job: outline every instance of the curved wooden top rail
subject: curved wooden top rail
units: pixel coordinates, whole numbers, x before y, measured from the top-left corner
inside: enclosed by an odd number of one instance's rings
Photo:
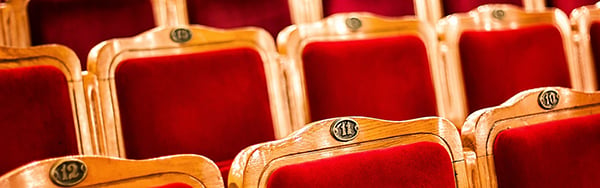
[[[183,155],[176,155],[144,160],[131,160],[102,156],[71,156],[48,159],[31,163],[21,167],[6,174],[0,178],[0,187],[61,187],[52,182],[50,176],[52,167],[64,161],[75,160],[83,162],[86,166],[86,175],[82,181],[72,187],[86,187],[90,186],[107,187],[143,187],[158,186],[173,183],[183,183],[194,187],[219,188],[223,187],[223,181],[216,165],[210,160],[202,156],[196,155],[187,154]],[[83,173],[83,171],[67,171],[70,175],[74,173]]]
[[[456,174],[456,182],[459,187],[466,186],[466,177],[462,152],[462,147],[456,127],[450,122],[442,118],[430,117],[404,121],[387,121],[363,117],[349,117],[347,118],[333,118],[312,123],[283,139],[251,146],[243,150],[234,160],[229,177],[229,187],[265,187],[269,176],[273,171],[281,166],[300,163],[355,152],[391,147],[425,141],[437,143],[446,148],[454,165],[454,170]],[[357,122],[359,128],[358,135],[352,140],[345,142],[339,141],[333,137],[330,131],[330,126],[339,120],[353,120]]]

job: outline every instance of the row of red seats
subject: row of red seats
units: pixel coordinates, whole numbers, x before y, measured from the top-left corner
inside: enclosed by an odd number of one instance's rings
[[[227,1],[217,0],[179,0],[184,5],[180,9],[185,12],[186,18],[191,23],[223,28],[229,28],[245,26],[256,26],[264,28],[274,36],[285,27],[295,23],[303,23],[317,20],[335,13],[365,11],[386,16],[393,16],[416,15],[429,18],[434,22],[442,16],[455,13],[466,12],[484,4],[495,3],[505,3],[534,8],[540,6],[556,7],[568,13],[576,7],[593,4],[596,0],[553,0],[546,2],[542,0],[442,0],[410,1],[399,1],[379,0],[375,1],[345,0],[311,0],[246,1],[232,0]],[[20,5],[7,11],[13,11],[27,7],[28,16],[25,12],[18,15],[16,19],[28,18],[32,36],[23,36],[31,40],[31,44],[36,45],[55,43],[65,45],[73,49],[81,60],[87,59],[87,54],[94,45],[102,41],[119,37],[129,37],[152,28],[162,23],[158,14],[158,5],[162,1],[175,4],[178,0],[113,0],[106,1],[50,0],[7,0],[8,3]],[[26,35],[28,29],[19,31],[18,35]],[[87,69],[86,61],[82,61],[82,69]]]
[[[454,124],[444,118],[427,117],[403,121],[391,121],[362,117],[341,117],[314,122],[282,139],[256,144],[242,150],[235,159],[229,174],[228,187],[266,187],[270,188],[321,187],[595,187],[600,185],[599,160],[600,154],[600,92],[582,92],[564,88],[549,87],[523,91],[501,105],[480,110],[470,115],[460,135]],[[223,178],[214,163],[206,158],[194,155],[179,155],[139,161],[96,156],[74,156],[43,160],[23,166],[0,177],[0,187],[63,186],[141,187],[199,187],[216,188],[223,187]]]
[[[107,155],[132,158],[145,158],[180,153],[197,153],[205,155],[216,161],[225,175],[233,157],[242,148],[251,144],[283,137],[306,123],[326,118],[353,115],[360,115],[395,120],[437,115],[451,118],[467,110],[455,110],[460,104],[477,100],[468,96],[470,85],[464,75],[464,84],[457,76],[457,64],[440,63],[438,55],[443,54],[450,63],[450,57],[466,57],[469,53],[438,53],[438,46],[444,46],[441,50],[459,50],[458,42],[452,46],[450,34],[442,38],[443,45],[438,45],[436,32],[429,24],[412,18],[388,19],[366,14],[352,13],[333,16],[321,22],[291,26],[279,38],[280,57],[276,52],[272,39],[266,31],[250,28],[227,31],[199,26],[180,27],[160,27],[131,38],[112,40],[101,43],[89,54],[90,74],[82,78],[77,58],[64,47],[39,47],[31,49],[4,49],[5,87],[3,124],[14,125],[3,137],[20,141],[39,130],[30,126],[44,127],[43,132],[59,132],[35,138],[49,147],[60,147],[56,154],[48,154],[39,147],[23,148],[18,145],[10,146],[14,157],[8,165],[19,165],[32,160],[78,153]],[[576,88],[583,87],[585,78],[580,70],[589,70],[570,60],[571,49],[563,12],[554,10],[529,14],[511,6],[485,6],[470,15],[454,15],[441,22],[447,25],[465,23],[467,25],[440,26],[441,30],[465,28],[472,23],[461,20],[489,20],[470,29],[471,42],[466,45],[471,52],[481,49],[492,58],[485,58],[483,51],[475,53],[473,64],[478,66],[487,61],[498,61],[495,66],[507,69],[501,72],[493,68],[482,76],[474,76],[473,80],[488,88],[476,90],[484,94],[474,96],[479,98],[494,97],[499,102],[483,104],[487,106],[496,105],[515,93],[533,87],[568,84]],[[520,39],[496,38],[497,43],[509,46],[491,45],[485,48],[476,45],[489,43],[485,35],[512,37],[525,32],[524,38],[542,37],[537,42],[545,48],[526,47],[527,54],[515,49],[516,56],[506,52],[491,55],[499,49],[505,50],[515,46],[525,46]],[[534,68],[508,68],[507,61]],[[542,22],[518,21],[523,18],[538,17]],[[485,83],[486,76],[500,79],[498,83]],[[465,75],[483,73],[483,71],[463,71]],[[466,88],[467,97],[461,96],[462,87]],[[512,83],[505,84],[507,78],[514,78]],[[218,145],[196,143],[223,143]],[[496,71],[503,75],[492,76]],[[548,59],[547,54],[557,55]],[[530,49],[541,50],[537,54]],[[54,125],[67,126],[58,129]],[[73,124],[76,130],[69,129]]]
[[[430,25],[414,19],[385,19],[366,14],[339,14],[321,22],[292,26],[280,35],[280,52],[285,56],[278,56],[270,36],[262,30],[248,29],[225,31],[196,26],[187,28],[163,27],[152,30],[133,38],[110,40],[99,45],[89,54],[90,74],[83,79],[76,59],[68,50],[45,47],[29,50],[7,49],[6,67],[27,66],[35,63],[9,63],[51,57],[58,59],[45,64],[57,66],[59,72],[50,67],[37,67],[17,70],[7,69],[4,99],[7,107],[3,124],[42,126],[49,131],[64,131],[69,129],[56,129],[53,125],[78,127],[72,132],[51,134],[36,139],[57,141],[56,145],[71,145],[62,149],[57,156],[76,153],[97,154],[134,158],[144,158],[181,153],[199,153],[218,161],[225,174],[234,155],[245,146],[281,137],[309,122],[332,117],[359,115],[394,120],[398,120],[437,115],[450,118],[455,122],[463,122],[466,110],[460,108],[462,103],[478,104],[469,111],[483,107],[496,105],[518,91],[541,86],[567,86],[580,84],[582,74],[570,74],[581,69],[570,60],[569,36],[565,27],[565,15],[556,10],[534,13],[527,13],[511,6],[485,6],[472,14],[449,16],[445,24],[461,24],[457,20],[488,19],[492,25],[491,29],[476,25],[470,32],[473,41],[461,46],[461,59],[481,48],[486,51],[474,53],[474,60],[460,59],[461,63],[472,62],[474,67],[463,70],[465,83],[461,83],[456,72],[459,67],[441,64],[438,60],[436,33]],[[521,39],[509,39],[519,33],[525,33],[522,38],[542,37],[525,50],[497,53],[498,49],[507,50],[515,46],[523,46]],[[20,157],[40,152],[39,156],[49,155],[34,147],[31,152],[15,145],[12,150],[22,152],[9,165],[16,165],[33,160]],[[25,126],[15,126],[4,137],[18,140],[33,132],[22,131]],[[524,22],[523,29],[512,28],[522,17],[536,17],[547,21],[531,23]],[[41,91],[56,90],[56,95],[37,96],[38,92],[23,93],[33,90],[32,86],[39,86]],[[443,41],[448,49],[460,50],[458,42],[452,45],[449,30]],[[498,61],[489,67],[477,68],[487,61]],[[252,121],[253,129],[247,130],[238,128]],[[234,142],[221,145],[196,143],[221,143],[222,139]],[[18,82],[10,76],[27,74]],[[456,53],[444,53],[446,58],[459,57]],[[12,87],[28,86],[20,93]],[[465,24],[446,28],[469,28]],[[475,95],[470,96],[470,88],[475,88]],[[283,60],[285,68],[278,63],[276,59]],[[489,45],[493,41],[506,45]],[[23,59],[13,58],[20,54],[24,55]],[[482,98],[485,103],[472,102]],[[60,78],[60,71],[68,76]],[[32,51],[45,51],[37,55]],[[55,142],[41,141],[50,145]],[[506,68],[501,71],[494,67]]]

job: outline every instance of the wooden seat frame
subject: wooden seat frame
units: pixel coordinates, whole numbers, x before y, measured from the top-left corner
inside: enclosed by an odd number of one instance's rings
[[[437,37],[434,29],[428,24],[411,17],[393,18],[381,17],[366,13],[339,13],[331,16],[321,21],[308,24],[299,24],[288,27],[280,33],[277,40],[279,51],[286,59],[286,65],[285,69],[288,83],[288,94],[290,98],[290,111],[292,115],[292,120],[295,130],[299,129],[310,121],[307,94],[303,68],[302,55],[303,48],[309,43],[323,41],[345,41],[371,39],[394,36],[415,36],[421,39],[425,45],[435,94],[438,115],[449,119],[454,122],[459,120],[455,114],[451,107],[461,110],[463,106],[459,106],[449,103],[451,98],[446,87],[447,82],[458,80],[456,79],[447,79],[440,63],[438,54],[437,43]],[[346,24],[347,19],[355,18],[359,19],[362,25],[360,28],[356,29],[349,28]]]
[[[53,66],[60,70],[64,75],[68,84],[70,102],[74,123],[74,127],[77,139],[78,147],[79,154],[98,154],[99,152],[97,141],[93,137],[95,127],[89,124],[86,112],[86,105],[83,88],[81,71],[79,61],[74,52],[66,47],[59,45],[43,45],[39,46],[24,48],[18,48],[0,47],[0,69],[6,69],[37,66]]]
[[[71,156],[48,159],[31,163],[14,170],[0,177],[0,187],[66,187],[55,184],[49,175],[53,167],[60,164],[65,161],[70,161],[74,160],[82,162],[86,165],[85,173],[87,173],[80,182],[72,187],[147,187],[165,185],[173,183],[184,183],[192,187],[215,188],[223,188],[223,181],[217,166],[210,160],[202,156],[196,155],[186,154],[184,155],[176,155],[144,160],[130,160],[104,156]],[[72,171],[67,170],[69,174],[76,173],[82,173],[85,171],[79,170]]]
[[[571,13],[571,23],[573,26],[573,37],[575,44],[577,61],[583,66],[585,65],[585,68],[589,68],[589,71],[584,71],[582,73],[586,80],[588,79],[592,81],[595,87],[597,83],[596,76],[599,74],[595,72],[595,65],[591,47],[590,34],[590,30],[592,23],[596,22],[600,24],[600,1],[594,5],[585,6],[575,9]]]
[[[459,41],[463,32],[468,31],[489,31],[506,30],[545,24],[557,27],[562,37],[566,60],[568,64],[571,83],[572,87],[576,89],[591,91],[596,90],[593,81],[585,76],[591,69],[589,64],[584,64],[580,65],[576,62],[571,34],[570,24],[566,15],[558,9],[548,8],[543,11],[527,12],[517,6],[509,5],[499,5],[483,5],[467,13],[454,14],[440,20],[437,28],[441,38],[440,47],[448,79],[459,79],[448,82],[457,85],[447,85],[453,95],[451,103],[461,107],[452,109],[455,113],[461,114],[459,119],[465,119],[467,115],[466,93],[464,83],[460,56]],[[495,13],[503,13],[498,17],[493,15],[500,15]]]
[[[30,0],[7,0],[4,2],[0,2],[0,44],[4,46],[15,47],[28,47],[31,45],[29,23],[27,12],[27,4]]]
[[[128,59],[147,57],[157,57],[169,55],[180,55],[225,49],[245,47],[257,50],[263,61],[267,84],[274,129],[276,139],[291,133],[287,103],[284,92],[283,74],[279,64],[275,46],[272,38],[266,31],[251,27],[228,30],[223,30],[196,25],[188,26],[172,26],[158,27],[131,38],[113,39],[99,44],[90,52],[88,60],[88,70],[98,78],[98,89],[99,103],[93,104],[101,107],[91,107],[99,110],[101,114],[103,131],[107,138],[100,143],[107,143],[105,155],[125,157],[124,145],[122,140],[120,116],[114,77],[116,69],[120,63]],[[186,29],[190,31],[192,37],[189,41],[180,43],[175,42],[170,39],[170,33],[177,29]]]
[[[361,117],[348,117],[346,118],[336,118],[314,122],[283,139],[251,146],[240,152],[233,162],[229,177],[229,187],[265,187],[271,173],[282,166],[301,163],[351,153],[391,147],[426,141],[440,144],[446,149],[452,161],[455,175],[455,180],[457,187],[467,187],[467,180],[462,152],[462,147],[456,127],[450,122],[442,118],[431,117],[405,121],[390,121]],[[358,134],[354,140],[344,142],[336,140],[330,133],[330,125],[334,124],[339,120],[353,120],[357,122],[359,129]]]
[[[493,146],[498,135],[503,131],[509,129],[547,122],[596,114],[600,113],[600,92],[584,92],[558,87],[548,87],[535,89],[524,91],[516,95],[506,102],[499,106],[483,109],[475,112],[469,116],[462,129],[462,142],[464,146],[465,157],[467,165],[467,171],[475,187],[497,187],[497,181],[495,172]],[[558,102],[554,108],[546,110],[538,104],[541,94],[548,91],[556,91],[558,95]]]

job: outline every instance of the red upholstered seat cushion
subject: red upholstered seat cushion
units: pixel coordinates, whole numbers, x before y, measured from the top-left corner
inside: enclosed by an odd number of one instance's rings
[[[269,177],[267,187],[272,188],[284,188],[327,187],[343,187],[347,188],[356,187],[375,187],[379,188],[388,187],[455,187],[454,174],[452,162],[448,153],[443,146],[430,142],[420,142],[412,144],[383,149],[367,151],[339,156],[281,167],[273,172]]]
[[[600,181],[600,139],[600,114],[538,124],[519,128],[509,129],[500,133],[495,140],[494,149],[494,161],[499,187],[600,187]]]
[[[323,10],[325,17],[336,13],[349,12],[370,12],[381,15],[388,16],[394,16],[415,15],[413,0],[404,0],[400,1],[390,0],[371,0],[367,1],[361,0],[323,0]]]
[[[316,42],[308,44],[304,49],[302,56],[308,99],[312,121],[341,116],[365,116],[393,120],[403,120],[426,116],[432,116],[437,114],[435,96],[425,45],[419,38],[414,36],[397,36],[391,37],[365,40],[345,41]]]
[[[479,6],[486,4],[511,4],[515,5],[522,6],[522,0],[442,0],[442,3],[445,15],[447,15],[455,13],[467,12],[472,10],[478,7]]]
[[[491,31],[467,31],[462,34],[459,44],[461,60],[468,105],[470,112],[483,108],[499,105],[514,95],[525,90],[539,87],[554,86],[571,87],[568,64],[565,54],[561,35],[555,27],[547,25],[542,25],[513,30]]]
[[[30,67],[7,69],[0,69],[0,143],[2,143],[0,161],[0,175],[32,161],[61,156],[78,154],[78,147],[74,119],[67,80],[63,73],[57,68],[50,66],[36,66]]]
[[[28,7],[28,12],[32,41],[33,45],[56,43],[66,45],[75,51],[82,64],[82,70],[86,69],[87,56],[92,47],[105,40],[120,37],[127,37],[135,35],[152,28],[155,26],[153,16],[152,8],[150,0],[30,0]]]
[[[187,184],[183,183],[173,183],[169,184],[153,187],[154,188],[193,188],[193,187]]]
[[[118,65],[115,75],[116,89],[118,99],[126,154],[128,158],[142,159],[174,154],[188,153],[201,154],[215,161],[232,160],[239,151],[250,145],[274,139],[273,123],[262,59],[256,51],[246,48],[235,49],[211,51],[194,54],[132,59],[127,60]]]
[[[594,63],[596,74],[597,86],[600,85],[600,22],[593,22],[592,24],[591,22],[590,33],[591,52],[592,54],[594,59]]]
[[[273,37],[277,36],[278,32],[291,24],[291,17],[287,0],[254,0],[250,1],[246,0],[187,0],[190,23],[195,24],[208,25],[208,26],[224,28],[230,28],[246,26],[256,26],[266,29]]]
[[[547,0],[546,2],[546,6],[549,7],[555,7],[560,9],[568,15],[572,12],[573,9],[583,6],[590,5],[594,5],[599,0]]]

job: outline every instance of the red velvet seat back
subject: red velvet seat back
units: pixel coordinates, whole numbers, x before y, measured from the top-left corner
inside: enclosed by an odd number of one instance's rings
[[[278,169],[271,174],[268,181],[267,188],[342,187],[348,188],[355,187],[451,187],[456,187],[452,162],[447,151],[439,144],[428,142],[420,142],[407,145],[343,155],[319,160],[285,166]]]
[[[415,15],[414,5],[413,0],[404,0],[400,1],[390,0],[371,0],[367,1],[359,0],[323,0],[323,8],[324,16],[328,16],[336,13],[349,12],[370,12],[381,15],[386,16],[394,16]]]
[[[250,145],[274,139],[273,121],[271,116],[270,105],[262,59],[256,51],[248,48],[212,51],[187,55],[183,55],[130,59],[120,63],[115,73],[116,90],[119,104],[122,131],[127,158],[140,159],[175,154],[189,153],[203,155],[217,162],[233,159],[239,151]],[[229,167],[229,163],[222,165]]]
[[[501,132],[496,138],[493,151],[495,167],[499,187],[600,187],[600,177],[600,146],[600,114],[543,123],[524,127],[511,129]]]
[[[290,12],[287,0],[254,0],[250,1],[246,0],[187,0],[187,4],[190,24],[191,23],[223,28],[230,28],[246,26],[256,26],[266,29],[273,37],[277,36],[279,31],[292,24]]]
[[[392,37],[365,40],[345,41],[319,42],[310,43],[304,48],[302,56],[306,90],[312,121],[341,116],[364,116],[392,120],[402,120],[437,115],[436,100],[425,46],[422,40],[414,36],[398,36]]]
[[[8,69],[0,69],[0,142],[4,144],[0,148],[2,155],[0,159],[0,175],[32,161],[61,156],[78,154],[78,145],[73,114],[68,85],[65,75],[57,68],[50,66],[36,66]]]
[[[479,6],[487,4],[511,4],[515,5],[522,6],[522,1],[524,0],[442,0],[443,10],[445,14],[446,15],[447,15],[455,13],[467,12],[472,10],[478,7]]]
[[[599,0],[546,0],[546,6],[549,7],[555,7],[560,9],[568,15],[570,14],[573,9],[588,5],[594,5]]]
[[[550,26],[533,26],[515,30],[489,31],[465,31],[462,35],[459,42],[460,54],[469,112],[488,107],[499,105],[521,91],[538,87],[555,86],[570,87],[570,81],[569,70],[561,36],[557,28]]]
[[[597,75],[596,74],[597,85],[600,85],[600,34],[600,22],[592,22],[590,28],[590,36],[591,50],[594,60],[595,71]]]
[[[81,61],[83,70],[86,69],[87,56],[92,47],[105,40],[121,37],[129,37],[145,31],[155,26],[153,16],[152,6],[150,0],[30,0],[28,7],[28,12],[30,25],[32,45],[53,43],[62,44],[74,50]]]

